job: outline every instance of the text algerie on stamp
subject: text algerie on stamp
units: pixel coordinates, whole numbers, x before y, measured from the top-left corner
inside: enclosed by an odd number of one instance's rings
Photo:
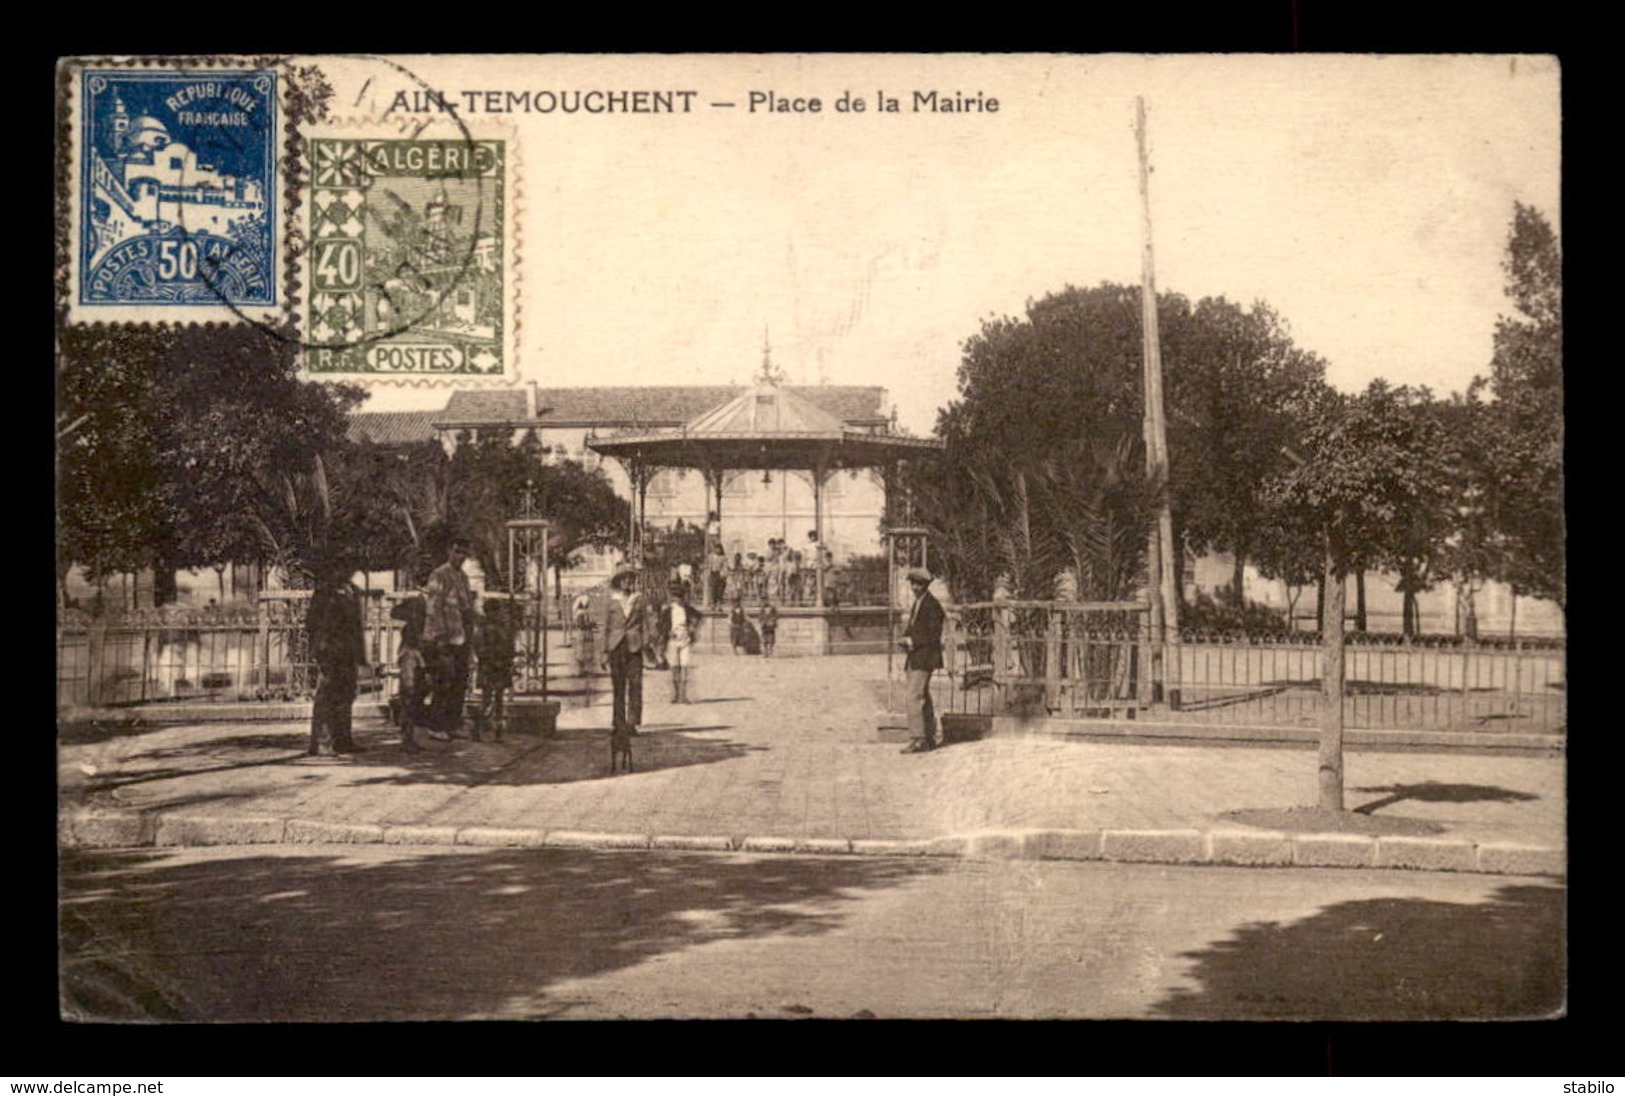
[[[368,135],[359,127],[344,126],[310,136],[305,255],[300,260],[306,301],[300,318],[307,376],[370,375],[376,377],[501,377],[511,369],[509,343],[514,319],[509,301],[512,242],[505,228],[509,220],[510,141],[466,134],[436,138]]]
[[[227,320],[272,315],[281,307],[279,125],[278,74],[264,70],[86,67],[75,73],[76,125],[70,313],[75,320],[145,321]]]

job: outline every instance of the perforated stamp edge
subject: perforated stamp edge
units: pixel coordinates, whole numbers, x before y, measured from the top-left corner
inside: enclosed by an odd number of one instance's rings
[[[501,259],[499,265],[503,301],[500,373],[445,372],[428,374],[365,370],[349,371],[311,368],[311,351],[320,347],[307,346],[301,356],[301,374],[305,379],[347,383],[365,388],[431,389],[444,388],[507,388],[521,383],[522,308],[523,294],[522,213],[526,204],[519,133],[512,125],[482,119],[476,123],[458,122],[466,140],[503,142],[500,221]],[[333,116],[302,128],[298,160],[293,169],[299,180],[295,202],[300,210],[299,222],[289,229],[299,237],[291,252],[294,281],[304,290],[293,318],[298,337],[305,342],[318,289],[314,280],[312,242],[308,236],[314,176],[313,151],[315,141],[424,140],[422,122],[401,117]]]
[[[298,146],[297,120],[322,107],[319,91],[323,78],[318,65],[295,66],[284,56],[213,55],[209,56],[95,56],[62,58],[57,65],[57,102],[54,174],[56,262],[55,287],[59,323],[119,326],[175,327],[254,324],[275,332],[288,331],[298,290],[291,258],[298,241],[292,231],[296,213],[297,189],[289,169]],[[218,73],[264,71],[276,78],[276,120],[271,146],[274,162],[267,165],[265,191],[273,197],[276,225],[272,236],[274,297],[268,305],[245,305],[228,302],[115,304],[86,303],[79,299],[80,260],[85,197],[81,185],[84,163],[81,79],[88,70],[127,70],[131,73],[195,73],[205,78]]]

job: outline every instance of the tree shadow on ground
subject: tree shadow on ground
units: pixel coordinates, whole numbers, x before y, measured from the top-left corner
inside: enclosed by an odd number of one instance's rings
[[[157,851],[68,854],[61,895],[61,985],[63,1015],[81,1020],[328,1021],[543,1017],[562,1014],[592,1015],[590,1004],[549,995],[554,983],[627,968],[682,949],[718,941],[829,932],[842,926],[848,908],[869,893],[947,870],[926,860],[625,854],[567,850],[493,850],[464,854],[405,853],[387,860],[259,854],[185,861]]]
[[[291,751],[301,755],[309,745],[310,733],[307,727],[278,731],[267,730],[259,733],[228,735],[156,747],[127,755],[124,761],[165,760],[186,757],[221,758],[240,759],[245,752],[272,753],[284,760]],[[253,760],[262,763],[271,759],[259,756]]]
[[[118,767],[96,775],[85,782],[85,789],[93,793],[173,779],[290,764],[304,756],[309,740],[307,728],[283,731],[266,731],[255,734],[236,734],[160,746],[128,754],[117,762]]]
[[[58,744],[66,747],[97,744],[116,738],[133,736],[155,729],[155,725],[133,718],[91,718],[91,719],[58,720]]]
[[[302,750],[297,753],[279,755],[274,757],[235,761],[217,765],[169,766],[123,773],[115,773],[91,779],[84,784],[84,790],[91,793],[107,792],[120,788],[174,779],[290,764],[306,756]],[[174,751],[176,756],[197,756],[197,752],[182,749]]]
[[[1238,928],[1229,939],[1182,956],[1196,961],[1191,975],[1199,988],[1178,988],[1153,1008],[1154,1015],[1182,1019],[1285,1019],[1326,1021],[1547,1018],[1561,1012],[1565,999],[1563,887],[1543,885],[1507,885],[1482,903],[1457,903],[1409,898],[1384,898],[1337,903],[1302,921],[1257,923]]]
[[[434,743],[418,754],[407,753],[398,742],[370,742],[364,764],[404,765],[404,771],[355,779],[355,786],[420,784],[465,785],[524,785],[568,783],[611,778],[609,732],[605,729],[563,729],[544,737],[509,735],[500,742],[475,743],[458,740],[445,749]],[[731,760],[770,748],[708,737],[710,733],[732,729],[727,725],[670,727],[646,726],[632,741],[635,775]]]
[[[1445,803],[1494,802],[1510,803],[1537,800],[1540,796],[1530,793],[1488,785],[1444,783],[1428,781],[1419,783],[1354,788],[1349,790],[1359,793],[1382,793],[1382,798],[1352,809],[1356,812],[1369,815],[1387,806],[1406,801]]]

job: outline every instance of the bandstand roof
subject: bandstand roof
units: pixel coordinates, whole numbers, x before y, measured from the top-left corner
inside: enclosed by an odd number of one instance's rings
[[[875,467],[941,450],[942,443],[933,439],[907,438],[850,427],[799,394],[772,383],[762,383],[698,416],[675,430],[638,431],[587,440],[587,445],[601,454],[622,460],[673,467],[724,469],[787,469]]]

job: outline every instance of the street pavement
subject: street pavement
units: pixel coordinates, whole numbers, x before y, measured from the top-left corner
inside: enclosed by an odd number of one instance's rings
[[[63,723],[59,749],[59,834],[65,848],[336,843],[653,849],[1405,869],[1551,876],[1565,872],[1565,760],[1559,754],[1351,750],[1346,756],[1346,806],[1355,813],[1335,824],[1313,812],[1318,786],[1314,749],[1195,743],[1092,741],[1045,733],[1010,733],[904,756],[900,732],[885,729],[885,659],[875,656],[765,659],[717,655],[698,668],[690,705],[668,703],[665,675],[647,674],[645,724],[635,742],[635,773],[609,773],[607,678],[563,682],[575,691],[552,736],[510,732],[502,742],[427,741],[423,753],[409,754],[373,703],[357,702],[356,737],[366,752],[337,762],[305,758],[308,720],[248,721],[218,717],[145,727],[110,719]]]
[[[1552,881],[1447,873],[1286,868],[1262,873],[1213,867],[1048,861],[367,845],[347,848],[286,845],[74,851],[65,854],[61,890],[61,1001],[65,1018],[104,1021],[310,1021],[589,1018],[1096,1018],[1382,1020],[1551,1018],[1565,1008],[1564,887]]]

